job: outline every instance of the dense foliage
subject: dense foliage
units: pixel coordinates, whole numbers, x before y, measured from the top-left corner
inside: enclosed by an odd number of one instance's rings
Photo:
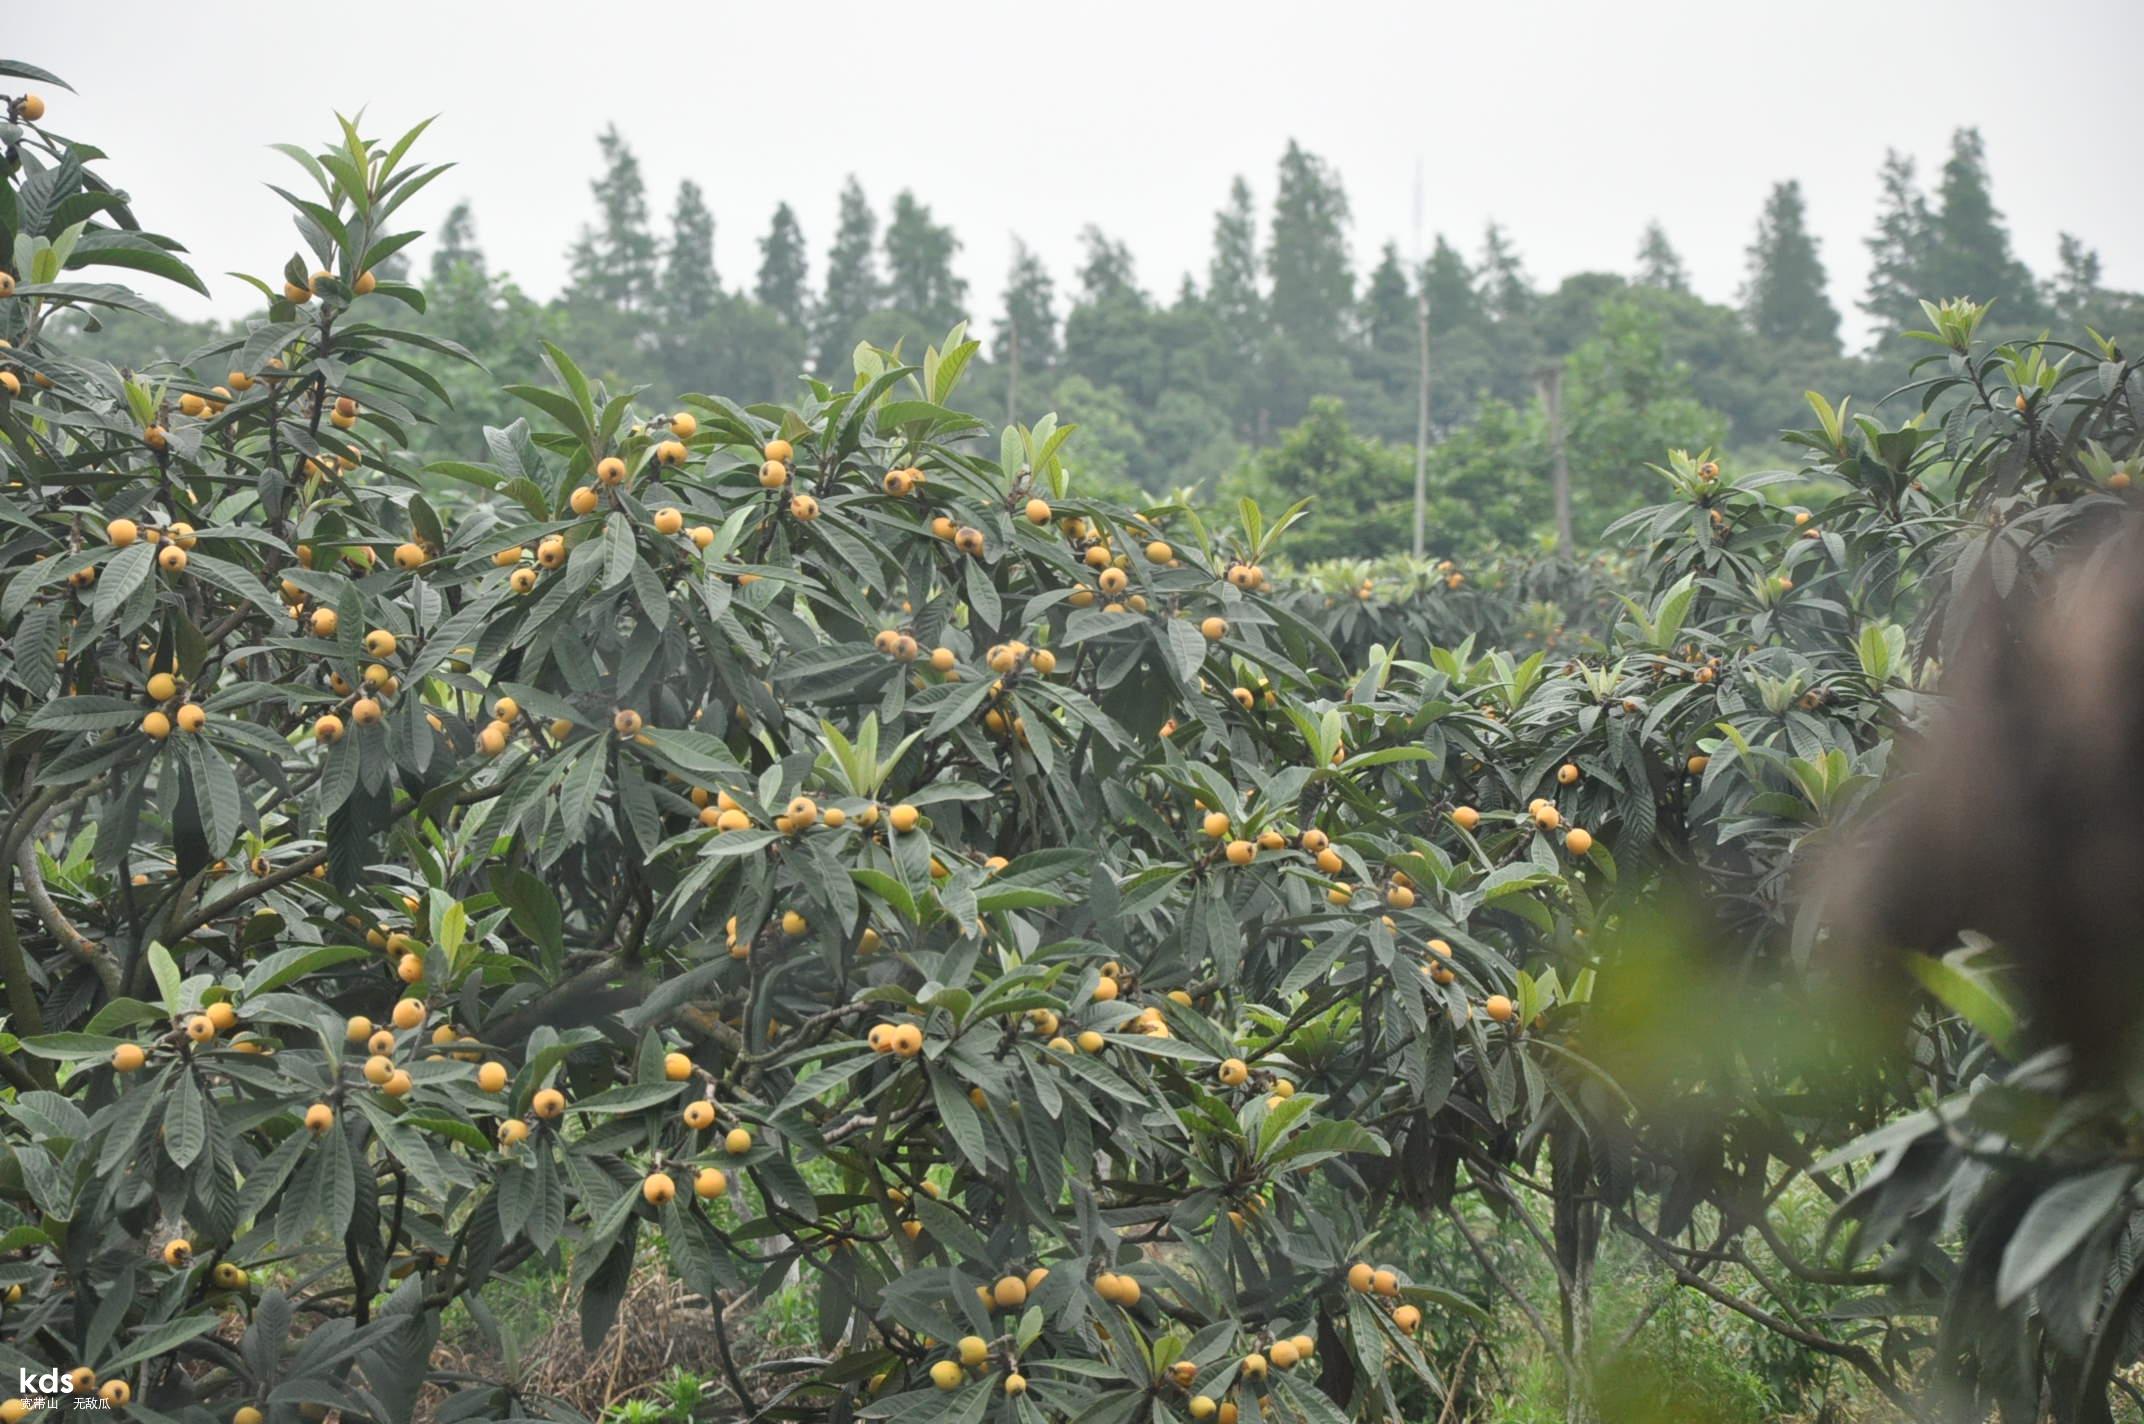
[[[1591,1410],[1590,1274],[1603,1232],[1624,1231],[1691,1285],[1909,1402],[1925,1384],[2095,1417],[2134,1307],[2124,1109],[2099,1106],[2088,1154],[2004,1116],[1990,1091],[2032,1047],[1988,946],[1917,960],[1924,985],[1871,1036],[1872,996],[1831,997],[1803,967],[1835,937],[1799,894],[1809,849],[1858,823],[1927,710],[1939,662],[2059,565],[2135,523],[2138,366],[2112,346],[1986,345],[1970,302],[1932,307],[1922,415],[1892,425],[1817,401],[1798,470],[1750,473],[1678,450],[1648,477],[1664,499],[1626,519],[1630,561],[1268,572],[1305,512],[1118,503],[1082,487],[1054,417],[992,433],[952,404],[980,347],[957,325],[914,363],[859,345],[854,380],[771,405],[612,386],[546,345],[543,378],[499,391],[530,411],[451,460],[408,455],[461,348],[407,324],[426,294],[378,274],[411,237],[395,214],[440,171],[348,124],[328,148],[292,150],[299,251],[259,285],[268,314],[180,368],[130,370],[69,352],[62,318],[139,305],[127,289],[74,275],[100,262],[188,280],[181,261],[19,97],[8,106],[0,422],[0,1073],[0,1367],[68,1370],[146,1418],[351,1417],[569,1417],[520,1381],[429,1369],[444,1314],[531,1258],[566,1265],[589,1338],[611,1326],[645,1237],[715,1306],[804,1272],[814,1285],[821,1356],[727,1376],[734,1410],[815,1419],[1431,1418],[1451,1384],[1438,1345],[1478,1309],[1440,1264],[1386,1253],[1407,1222],[1440,1212],[1496,1280],[1453,1202],[1476,1194],[1556,1266],[1559,1319],[1525,1305],[1565,1372],[1574,1418]],[[1840,1195],[1853,1242],[1783,1269],[1868,1289],[1840,1320],[1786,1319],[1717,1285],[1712,1267],[1798,1178]],[[1925,1095],[1959,1092],[2011,1155],[1992,1167],[1916,1116],[1850,1142]],[[1929,1313],[1998,1326],[2019,1350],[1928,1338]],[[2045,1056],[2017,1073],[2059,1110],[2075,1090]]]

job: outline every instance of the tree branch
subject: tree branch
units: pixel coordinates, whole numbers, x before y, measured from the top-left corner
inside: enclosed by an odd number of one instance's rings
[[[1735,1312],[1796,1343],[1849,1364],[1868,1379],[1891,1403],[1910,1416],[1916,1412],[1913,1398],[1900,1388],[1875,1357],[1860,1346],[1843,1343],[1797,1326],[1722,1287],[1685,1265],[1677,1248],[1648,1231],[1634,1219],[1626,1216],[1619,1218],[1624,1230],[1649,1248],[1681,1284],[1696,1290],[1717,1304]]]
[[[102,983],[108,996],[117,997],[120,989],[120,973],[116,959],[102,946],[75,928],[50,895],[44,883],[38,861],[38,842],[43,820],[58,808],[54,805],[16,842],[13,865],[21,877],[26,898],[33,912],[64,949],[73,951],[88,962]]]
[[[1460,1214],[1452,1203],[1445,1202],[1442,1209],[1484,1272],[1518,1307],[1550,1353],[1562,1367],[1568,1368],[1569,1360],[1558,1336],[1538,1310],[1514,1284],[1498,1270],[1478,1241],[1466,1227]]]

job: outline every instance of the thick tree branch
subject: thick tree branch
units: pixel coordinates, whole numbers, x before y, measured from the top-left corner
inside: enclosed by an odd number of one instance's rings
[[[33,912],[63,948],[80,956],[88,962],[102,983],[108,996],[117,997],[120,985],[120,971],[116,960],[108,950],[77,929],[52,898],[44,883],[38,860],[39,840],[43,822],[58,808],[55,804],[15,843],[14,868],[21,878],[25,896]]]

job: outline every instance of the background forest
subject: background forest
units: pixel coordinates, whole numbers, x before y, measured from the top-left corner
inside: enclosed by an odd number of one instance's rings
[[[1133,502],[1175,495],[1217,509],[1247,494],[1274,509],[1317,496],[1289,543],[1294,559],[1371,558],[1408,551],[1418,410],[1421,299],[1427,297],[1430,406],[1428,554],[1475,554],[1545,538],[1551,441],[1541,390],[1547,372],[1559,372],[1579,543],[1656,494],[1641,464],[1667,448],[1714,449],[1766,463],[1777,434],[1805,419],[1805,390],[1870,406],[1895,386],[1922,296],[1969,293],[1991,305],[1990,336],[2094,326],[2113,339],[2144,337],[2144,296],[2103,287],[2100,260],[2087,237],[2064,234],[2057,271],[2037,275],[2015,254],[1977,130],[1960,129],[1932,175],[1897,150],[1882,165],[1868,289],[1853,298],[1833,291],[1798,181],[1778,181],[1753,225],[1738,307],[1693,294],[1672,237],[1656,223],[1637,236],[1627,272],[1576,272],[1551,285],[1527,270],[1523,236],[1493,224],[1475,242],[1436,233],[1418,264],[1387,242],[1367,273],[1351,257],[1350,202],[1342,173],[1293,142],[1278,159],[1269,206],[1238,176],[1211,219],[1212,251],[1204,273],[1153,274],[1121,240],[1088,225],[1079,270],[1056,274],[1019,246],[997,313],[974,310],[957,235],[916,192],[900,191],[885,210],[856,178],[841,191],[837,230],[814,241],[785,202],[767,220],[753,273],[717,270],[715,223],[755,218],[714,212],[701,185],[683,180],[662,211],[627,137],[610,128],[597,135],[600,164],[570,246],[570,286],[541,302],[486,260],[481,215],[467,200],[451,205],[423,261],[427,309],[416,328],[466,346],[487,368],[435,363],[457,406],[417,435],[426,458],[464,457],[480,448],[492,382],[540,380],[540,342],[552,341],[620,384],[786,399],[804,371],[841,382],[859,342],[916,355],[964,318],[986,343],[967,376],[970,408],[1011,418],[1052,410],[1081,429],[1074,458],[1084,483]],[[119,314],[84,350],[180,358],[236,329]],[[1867,321],[1867,349],[1850,350],[1841,329],[1848,299]]]

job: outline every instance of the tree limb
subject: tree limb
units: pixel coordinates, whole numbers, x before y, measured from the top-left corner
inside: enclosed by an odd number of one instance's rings
[[[1876,1358],[1860,1346],[1844,1343],[1799,1327],[1724,1288],[1684,1264],[1677,1249],[1626,1216],[1619,1222],[1631,1236],[1647,1246],[1681,1284],[1696,1290],[1709,1299],[1804,1347],[1846,1362],[1867,1378],[1892,1404],[1911,1417],[1917,1413],[1913,1398],[1898,1386]]]
[[[1569,1361],[1560,1339],[1539,1311],[1513,1283],[1499,1271],[1478,1241],[1467,1228],[1455,1206],[1447,1201],[1442,1209],[1484,1272],[1518,1307],[1550,1353],[1566,1369]]]
[[[44,820],[56,809],[56,805],[49,808],[15,844],[14,865],[22,880],[25,896],[33,912],[64,949],[71,950],[88,962],[102,983],[108,996],[117,997],[120,987],[120,971],[116,960],[107,949],[76,929],[50,895],[44,883],[38,862],[39,838]]]

